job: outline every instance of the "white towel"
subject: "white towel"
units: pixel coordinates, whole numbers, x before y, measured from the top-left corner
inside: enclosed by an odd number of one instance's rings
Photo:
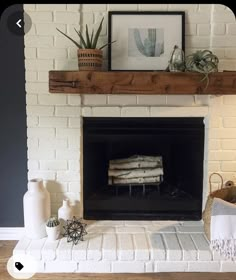
[[[211,217],[211,249],[218,251],[223,256],[228,259],[236,260],[236,205],[223,200],[218,198],[214,198],[212,206]]]

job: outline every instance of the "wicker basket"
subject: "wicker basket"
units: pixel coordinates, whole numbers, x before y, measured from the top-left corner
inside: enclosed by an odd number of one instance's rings
[[[210,234],[211,214],[211,210],[214,197],[215,198],[219,198],[224,200],[230,202],[236,197],[236,186],[228,187],[224,188],[223,185],[223,180],[222,176],[218,173],[212,173],[209,178],[210,193],[208,196],[204,211],[202,216],[204,223],[204,230],[207,237],[210,241]],[[216,190],[217,191],[212,192],[212,184],[211,180],[213,176],[213,175],[217,175],[220,177],[221,183],[220,189]]]
[[[78,62],[79,70],[84,71],[100,71],[102,70],[103,54],[102,50],[98,49],[78,49]]]

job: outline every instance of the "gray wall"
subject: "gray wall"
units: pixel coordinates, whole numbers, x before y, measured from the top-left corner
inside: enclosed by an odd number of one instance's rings
[[[7,18],[13,11],[21,9],[23,12],[23,5],[14,5],[5,10],[1,17],[0,26],[0,114],[0,227],[12,227],[23,226],[23,196],[27,189],[27,148],[26,125],[25,78],[24,67],[24,37],[11,34],[7,27]]]

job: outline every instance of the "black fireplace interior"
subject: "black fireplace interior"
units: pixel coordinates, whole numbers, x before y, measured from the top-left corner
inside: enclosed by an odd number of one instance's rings
[[[203,118],[196,117],[162,118],[126,118],[84,117],[83,122],[83,197],[84,211],[83,215],[85,219],[140,220],[200,220],[202,211],[203,172],[204,150],[204,125]],[[113,185],[108,183],[108,169],[110,160],[130,157],[135,155],[156,156],[162,156],[164,174],[161,178],[161,182],[154,184],[139,184]]]

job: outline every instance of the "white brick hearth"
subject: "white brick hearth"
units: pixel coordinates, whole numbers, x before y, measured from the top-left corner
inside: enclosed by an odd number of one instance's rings
[[[65,272],[116,273],[131,273],[184,271],[199,272],[236,272],[236,262],[232,261],[226,260],[217,253],[210,250],[209,243],[204,233],[202,222],[194,221],[179,222],[171,221],[98,221],[94,222],[87,222],[87,234],[84,241],[79,242],[76,246],[67,242],[66,238],[62,238],[56,241],[47,241],[47,237],[40,240],[31,240],[23,237],[18,243],[13,251],[13,255],[30,254],[37,260],[38,268],[38,272]]]

